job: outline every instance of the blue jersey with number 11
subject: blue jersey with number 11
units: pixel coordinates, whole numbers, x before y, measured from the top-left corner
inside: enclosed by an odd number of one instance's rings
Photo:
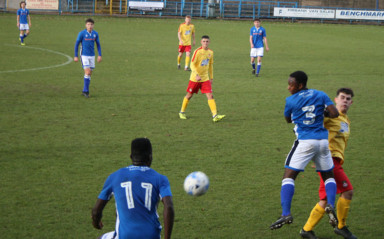
[[[285,117],[291,117],[292,121],[295,125],[295,133],[298,139],[328,139],[328,131],[324,127],[323,121],[324,119],[324,111],[327,106],[334,104],[330,99],[324,92],[313,89],[305,89],[307,90],[302,90],[286,98],[286,102],[285,109],[284,113]]]
[[[124,238],[137,239],[147,238],[148,239],[160,239],[161,224],[158,219],[157,206],[162,197],[172,196],[169,182],[166,176],[160,174],[148,167],[142,166],[131,166],[121,169],[115,172],[108,177],[98,198],[104,200],[109,200],[113,193],[117,209],[116,230],[117,238],[124,239]]]

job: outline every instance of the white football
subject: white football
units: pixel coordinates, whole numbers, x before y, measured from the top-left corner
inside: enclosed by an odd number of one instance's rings
[[[184,190],[190,195],[196,196],[200,196],[206,193],[209,187],[209,179],[206,174],[200,171],[190,173],[185,179],[184,184]]]

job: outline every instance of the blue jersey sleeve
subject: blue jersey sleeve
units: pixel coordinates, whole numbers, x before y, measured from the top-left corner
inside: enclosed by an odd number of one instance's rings
[[[75,52],[74,56],[77,57],[78,57],[78,52],[79,44],[81,43],[83,35],[81,31],[78,35],[78,37],[77,37],[74,50]]]
[[[17,14],[19,17],[20,15],[21,9],[18,9]]]
[[[292,113],[292,108],[290,106],[288,98],[287,97],[286,102],[284,113],[285,118],[286,117],[290,117]]]
[[[160,195],[162,198],[168,196],[172,196],[170,185],[168,178],[165,176],[163,176],[160,183]]]
[[[105,182],[102,190],[98,197],[100,199],[104,200],[109,201],[112,196],[113,191],[112,182],[113,175],[110,175]]]
[[[323,95],[323,98],[325,106],[326,107],[330,105],[333,105],[334,104],[332,100],[330,99],[328,95],[323,92],[322,91]]]
[[[253,28],[253,26],[250,30],[250,36],[253,36],[253,30],[252,32]]]
[[[102,56],[101,49],[101,45],[99,40],[99,36],[97,33],[96,40],[97,48],[99,56]]]

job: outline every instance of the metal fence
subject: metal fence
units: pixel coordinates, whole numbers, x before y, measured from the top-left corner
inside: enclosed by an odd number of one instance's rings
[[[306,1],[300,0],[282,1],[238,0],[210,0],[215,2],[209,4],[206,0],[182,0],[178,1],[168,0],[162,0],[164,7],[161,11],[147,11],[133,10],[128,7],[130,0],[48,0],[51,2],[57,1],[57,10],[51,10],[42,9],[30,11],[46,11],[55,12],[59,14],[75,14],[80,13],[94,15],[94,14],[131,16],[131,15],[180,16],[190,15],[194,17],[210,17],[247,19],[264,18],[276,18],[274,15],[274,7],[300,8],[335,9],[349,9],[370,10],[383,11],[379,8],[384,6],[384,0],[363,0],[359,1],[353,0],[343,0],[332,2],[333,6],[309,6],[308,2],[317,3],[325,1]],[[18,10],[19,0],[0,0],[0,11],[13,11]],[[335,2],[342,6],[372,6],[376,8],[367,9],[342,7],[336,7]],[[209,7],[214,9],[215,15],[208,14]],[[148,2],[145,0],[135,0],[137,1]],[[323,19],[315,19],[318,20],[325,20]],[[384,21],[377,21],[380,23]]]

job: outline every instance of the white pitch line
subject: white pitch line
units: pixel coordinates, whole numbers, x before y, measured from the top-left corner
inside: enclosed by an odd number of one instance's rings
[[[26,69],[14,70],[4,71],[0,71],[0,75],[2,73],[9,73],[22,72],[29,71],[42,70],[54,68],[64,66],[71,63],[73,61],[71,56],[69,56],[63,53],[47,49],[35,47],[25,46],[18,46],[9,44],[5,44],[5,45],[10,46],[23,48],[27,48],[45,51],[64,56],[68,59],[67,60],[65,63],[49,66],[41,67]]]

